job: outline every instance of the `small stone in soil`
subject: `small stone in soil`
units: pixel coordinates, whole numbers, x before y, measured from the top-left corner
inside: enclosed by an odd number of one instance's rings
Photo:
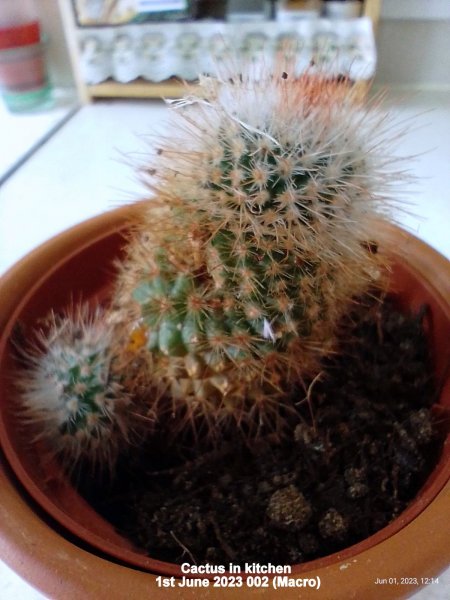
[[[289,485],[288,487],[282,488],[273,493],[269,500],[267,508],[267,514],[275,526],[282,528],[291,528],[295,530],[300,530],[305,527],[312,515],[312,510],[311,506],[302,493],[293,485]]]
[[[320,534],[324,539],[341,540],[345,537],[348,529],[348,525],[346,519],[334,508],[328,509],[319,522],[319,530]]]

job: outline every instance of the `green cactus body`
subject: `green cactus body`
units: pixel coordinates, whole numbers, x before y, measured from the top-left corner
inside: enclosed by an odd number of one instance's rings
[[[379,123],[368,108],[361,109],[346,86],[327,82],[310,75],[297,81],[271,78],[261,83],[203,81],[203,94],[174,106],[181,123],[173,136],[159,146],[150,181],[166,211],[164,225],[157,221],[153,200],[142,204],[142,227],[130,243],[129,258],[122,271],[117,304],[125,315],[132,304],[136,320],[148,329],[147,349],[152,356],[153,377],[194,422],[198,414],[214,425],[231,419],[250,431],[279,426],[280,405],[285,403],[289,388],[318,373],[321,358],[331,352],[338,322],[356,296],[366,291],[379,276],[380,257],[366,249],[373,233],[373,219],[386,211],[387,205],[382,184],[385,159],[380,141]]]

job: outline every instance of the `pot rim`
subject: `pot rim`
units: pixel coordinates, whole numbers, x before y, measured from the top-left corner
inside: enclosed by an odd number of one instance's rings
[[[26,284],[23,273],[30,261],[48,276],[59,268],[62,262],[98,241],[120,231],[124,231],[133,219],[134,212],[133,207],[122,207],[96,217],[77,225],[46,242],[21,260],[0,279],[0,291],[13,284],[20,291]],[[292,573],[297,575],[326,570],[340,564],[352,565],[359,561],[358,557],[400,535],[419,518],[432,509],[433,500],[436,495],[449,499],[450,484],[446,483],[450,476],[450,462],[434,470],[425,486],[407,509],[392,523],[368,538],[340,552],[306,563],[292,566]],[[112,558],[153,572],[179,576],[181,571],[178,565],[155,560],[142,555],[142,563],[134,551],[106,543],[104,539],[81,526],[52,502],[36,485],[16,460],[14,449],[5,435],[5,424],[0,413],[0,434],[5,454],[16,475],[31,495],[45,511],[68,531],[101,552],[108,553]],[[417,275],[426,274],[431,267],[442,271],[437,292],[439,302],[445,304],[446,297],[450,297],[450,264],[444,257],[410,234],[391,225],[386,225],[383,241],[396,243],[391,254],[397,258],[403,257],[410,271]],[[10,306],[9,318],[0,314],[0,330],[4,328],[7,320],[12,323],[26,302],[42,282],[38,279],[28,290],[18,305]],[[0,466],[0,483],[13,480]],[[20,540],[10,538],[7,543],[18,549],[22,546]],[[60,252],[56,255],[65,257],[54,262],[57,247]],[[444,568],[446,558],[444,554],[439,563]],[[448,438],[444,453],[450,453]],[[419,260],[416,255],[416,250],[423,250]],[[51,265],[50,271],[44,269],[46,262]],[[115,565],[119,569],[130,569],[130,567]],[[0,354],[5,343],[5,338],[0,345]],[[33,512],[32,504],[28,504],[29,511]],[[414,255],[414,266],[409,262]],[[403,244],[398,244],[399,234]],[[450,305],[447,312],[450,319]]]

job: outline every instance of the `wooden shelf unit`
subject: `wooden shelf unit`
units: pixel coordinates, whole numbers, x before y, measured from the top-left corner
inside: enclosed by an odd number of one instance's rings
[[[183,92],[185,85],[177,78],[172,78],[159,83],[153,83],[140,78],[130,83],[122,83],[109,79],[99,84],[86,86],[90,98],[178,98]]]
[[[79,60],[79,49],[77,37],[77,27],[70,0],[58,0],[72,63],[75,80],[81,102],[87,103],[97,98],[175,98],[181,96],[185,89],[185,84],[177,78],[172,78],[159,83],[155,83],[140,79],[127,83],[120,83],[111,79],[95,85],[89,85],[84,82],[80,71]],[[371,19],[375,33],[376,33],[380,16],[382,0],[363,0],[363,15]],[[363,93],[368,89],[369,83],[364,81],[357,83]]]

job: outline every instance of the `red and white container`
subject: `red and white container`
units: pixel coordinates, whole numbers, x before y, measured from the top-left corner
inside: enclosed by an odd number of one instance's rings
[[[50,86],[48,82],[45,60],[44,49],[45,44],[43,40],[35,6],[31,0],[1,0],[0,5],[0,93],[7,107],[13,112],[17,112],[34,108],[49,100],[50,94]]]

